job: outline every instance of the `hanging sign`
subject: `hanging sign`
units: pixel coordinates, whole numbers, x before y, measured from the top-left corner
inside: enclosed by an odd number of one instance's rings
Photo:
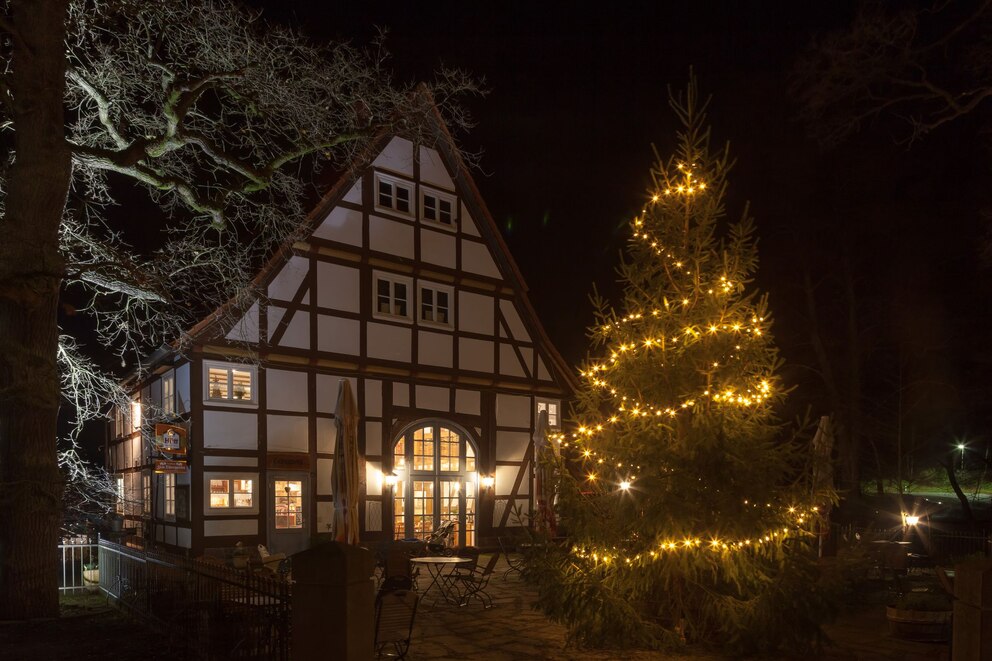
[[[154,473],[185,473],[188,469],[188,462],[184,460],[160,459],[154,459]]]
[[[154,449],[162,453],[172,455],[184,455],[187,453],[186,430],[182,427],[174,425],[160,423],[155,425],[155,436]]]

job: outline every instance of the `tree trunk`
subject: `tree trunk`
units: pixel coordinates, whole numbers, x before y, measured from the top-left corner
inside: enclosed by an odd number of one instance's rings
[[[0,620],[56,616],[58,612],[57,561],[62,486],[56,452],[56,430],[60,391],[56,360],[58,335],[57,306],[64,266],[58,248],[58,234],[70,178],[70,152],[64,137],[65,24],[68,0],[13,0],[7,26],[12,25],[7,101],[14,130],[14,163],[8,174],[5,216],[0,223],[0,336],[4,344],[0,356]]]
[[[967,520],[973,531],[976,527],[976,521],[969,501],[967,497],[963,492],[957,479],[954,467],[955,451],[950,451],[946,460],[940,462],[946,473],[950,484],[960,503]]]

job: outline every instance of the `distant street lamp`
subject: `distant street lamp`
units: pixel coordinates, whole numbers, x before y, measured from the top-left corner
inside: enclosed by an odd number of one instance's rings
[[[964,455],[965,447],[966,447],[964,443],[958,443],[957,445],[957,449],[959,449],[961,454],[961,463],[960,467],[962,471],[964,467]]]

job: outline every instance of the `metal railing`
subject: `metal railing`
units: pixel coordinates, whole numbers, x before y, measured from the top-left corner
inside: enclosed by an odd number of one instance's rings
[[[287,581],[242,571],[211,563],[99,540],[100,588],[125,608],[160,625],[174,637],[183,639],[192,657],[211,659],[288,659],[290,643],[290,585]]]
[[[882,539],[909,542],[909,550],[925,554],[936,562],[945,562],[958,560],[968,555],[981,554],[992,557],[992,527],[986,524],[973,531],[941,529],[931,526],[914,526],[883,529],[868,528],[853,526],[832,526],[832,533],[842,545],[851,545],[855,540]]]
[[[59,591],[63,594],[72,593],[89,589],[94,590],[98,589],[97,565],[98,547],[94,540],[86,535],[63,538],[62,543],[58,545],[60,575],[59,576]]]

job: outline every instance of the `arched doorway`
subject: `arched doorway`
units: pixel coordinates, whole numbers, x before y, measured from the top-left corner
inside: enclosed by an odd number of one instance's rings
[[[418,422],[406,429],[394,443],[392,458],[393,471],[398,479],[393,492],[393,523],[394,539],[413,537],[424,539],[443,521],[454,520],[456,533],[451,543],[459,545],[474,545],[476,540],[476,516],[478,489],[477,470],[477,448],[466,432],[447,422],[435,420]]]

